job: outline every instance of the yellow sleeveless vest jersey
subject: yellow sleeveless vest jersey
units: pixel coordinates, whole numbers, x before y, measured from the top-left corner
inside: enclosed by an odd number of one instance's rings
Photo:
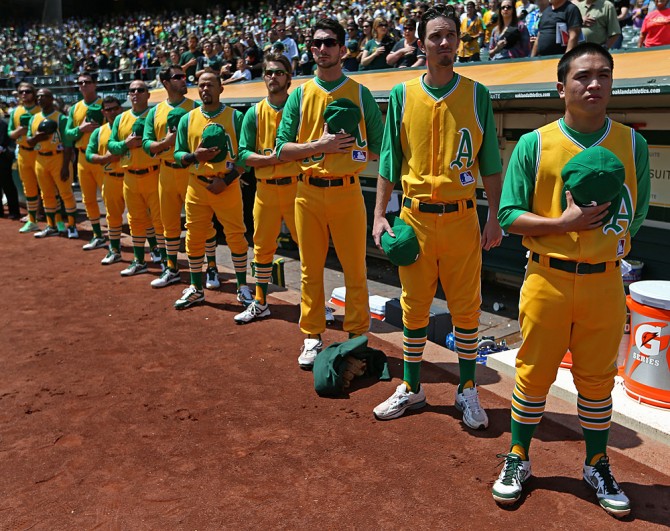
[[[35,151],[40,152],[63,152],[63,142],[60,131],[60,124],[62,113],[56,110],[51,113],[46,115],[41,111],[35,114],[32,120],[30,128],[30,136],[34,136],[38,134],[38,128],[40,123],[45,119],[49,119],[55,121],[59,127],[47,140],[37,143],[34,147]]]
[[[177,106],[173,106],[166,100],[157,105],[154,112],[154,121],[153,125],[156,139],[161,140],[167,135],[167,117],[170,111],[176,107],[180,107],[188,112],[196,108],[195,102],[191,99],[185,98],[184,101]],[[157,154],[156,157],[162,159],[174,162],[174,148]]]
[[[283,110],[277,110],[270,105],[266,98],[256,104],[255,110],[256,122],[256,152],[262,155],[270,155],[274,150],[277,132],[283,114]],[[298,176],[301,172],[301,166],[298,160],[255,169],[255,175],[257,179],[263,180],[291,176]]]
[[[30,110],[26,109],[22,104],[15,109],[13,116],[13,120],[12,129],[14,130],[20,127],[20,117],[24,114],[28,113],[29,114],[34,115],[41,111],[37,105],[33,106]],[[27,135],[24,135],[18,139],[16,143],[23,147],[29,148],[30,147],[27,141]]]
[[[442,203],[474,198],[479,169],[477,156],[483,141],[483,130],[476,113],[476,82],[460,75],[453,89],[438,101],[421,85],[421,77],[404,83],[404,100],[401,123],[401,143],[403,154],[401,173],[404,196],[418,199],[423,202]]]
[[[188,149],[191,153],[195,152],[201,140],[202,133],[205,127],[211,123],[216,123],[222,125],[226,131],[227,151],[225,160],[216,163],[208,162],[197,162],[189,166],[189,170],[191,174],[208,176],[220,174],[228,174],[233,170],[235,161],[237,160],[239,140],[237,137],[234,120],[234,114],[236,111],[232,108],[224,105],[220,112],[212,118],[208,118],[203,112],[201,107],[195,109],[188,113]]]
[[[606,130],[602,138],[594,144],[608,149],[616,154],[624,165],[626,174],[622,199],[618,212],[607,224],[592,230],[523,238],[523,243],[527,248],[540,254],[569,260],[592,263],[611,261],[624,257],[630,250],[630,236],[629,229],[634,216],[634,211],[637,200],[637,180],[635,162],[635,132],[630,128],[608,119]],[[542,217],[557,218],[562,214],[561,199],[564,184],[559,172],[571,158],[585,148],[572,139],[562,130],[560,122],[556,121],[541,128],[537,131],[539,143],[536,180],[532,203],[532,212]]]
[[[73,124],[77,126],[84,122],[89,105],[96,104],[102,106],[102,98],[98,97],[95,101],[90,104],[88,104],[83,100],[78,101],[75,105],[73,111]],[[89,141],[91,133],[84,133],[81,138],[80,138],[75,142],[74,147],[85,150]]]
[[[343,83],[330,92],[326,91],[313,80],[309,81],[302,85],[301,117],[296,142],[301,143],[316,141],[322,136],[324,127],[324,113],[327,105],[333,101],[345,97],[361,107],[361,117],[356,141],[350,152],[335,154],[318,154],[300,161],[303,174],[310,176],[333,177],[359,174],[367,164],[368,159],[367,138],[364,112],[362,101],[360,84],[347,77]]]
[[[108,144],[111,134],[111,127],[109,123],[106,123],[100,127],[98,135],[98,146],[97,155],[103,156],[108,152]],[[107,173],[121,173],[120,162],[111,162],[103,165],[103,171]]]
[[[122,157],[119,163],[121,167],[136,170],[146,169],[157,165],[158,163],[140,147],[127,151]],[[132,134],[132,128],[138,117],[133,114],[132,110],[127,110],[121,114],[118,130],[118,141],[124,140]],[[145,117],[148,112],[148,108],[139,116]]]

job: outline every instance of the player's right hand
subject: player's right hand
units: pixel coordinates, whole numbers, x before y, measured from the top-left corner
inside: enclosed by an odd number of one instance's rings
[[[172,131],[169,131],[166,135],[163,140],[163,146],[166,148],[173,147],[175,146],[176,138],[176,132]]]
[[[393,237],[395,238],[395,235],[388,221],[385,216],[376,216],[374,219],[372,234],[375,244],[382,251],[381,238],[384,233],[387,232]]]
[[[324,153],[341,153],[348,152],[351,148],[355,140],[354,137],[346,133],[330,133],[328,130],[327,124],[324,124],[324,130],[322,136],[318,142],[319,152]]]
[[[200,144],[194,152],[195,157],[198,162],[208,162],[218,155],[221,149],[214,147],[210,148],[206,148],[201,145]]]
[[[89,133],[100,127],[100,126],[97,122],[93,121],[89,122],[85,121],[78,126],[79,130],[82,134]]]
[[[138,135],[130,134],[125,141],[126,146],[130,149],[139,148],[142,144],[142,137]]]
[[[587,230],[595,229],[603,224],[603,220],[607,215],[607,210],[610,205],[610,202],[595,206],[580,206],[575,203],[570,192],[566,190],[566,208],[560,218],[563,226],[566,232],[577,232]]]

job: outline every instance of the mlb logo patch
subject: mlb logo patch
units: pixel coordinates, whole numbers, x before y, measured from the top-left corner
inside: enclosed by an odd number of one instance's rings
[[[353,150],[352,153],[352,160],[356,161],[357,162],[366,162],[367,160],[367,154],[365,151],[357,150]]]
[[[460,181],[463,186],[465,186],[471,184],[475,182],[475,179],[471,171],[467,170],[467,171],[460,173]]]
[[[616,256],[619,257],[624,255],[625,247],[625,239],[619,239],[617,245],[617,251]]]
[[[234,163],[231,161],[227,161],[226,164],[226,168],[229,170],[233,170],[234,168]]]

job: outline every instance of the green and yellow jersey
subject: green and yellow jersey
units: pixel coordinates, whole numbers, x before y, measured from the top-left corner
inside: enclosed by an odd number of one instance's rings
[[[112,130],[109,123],[106,123],[91,133],[87,147],[85,156],[87,161],[91,164],[93,155],[97,155],[104,156],[108,150],[108,145]],[[122,169],[119,162],[111,162],[103,165],[103,171],[107,173],[122,173]]]
[[[401,180],[404,195],[422,202],[445,203],[474,198],[478,175],[487,176],[501,172],[502,168],[490,96],[487,87],[455,73],[454,78],[445,87],[435,88],[427,86],[423,76],[396,86],[391,90],[386,120],[379,170],[380,176],[394,183]]]
[[[627,254],[630,247],[630,238],[636,234],[647,214],[650,191],[648,146],[646,141],[641,135],[630,128],[607,118],[604,127],[593,133],[580,133],[568,127],[563,118],[521,137],[513,153],[506,173],[498,218],[503,229],[508,229],[520,215],[530,212],[547,218],[558,218],[562,213],[561,200],[563,185],[560,171],[575,154],[591,146],[600,145],[616,153],[626,169],[623,197],[617,214],[603,226],[586,231],[538,236],[524,236],[523,245],[536,253],[563,259],[593,263],[616,260]]]
[[[132,134],[132,129],[135,122],[138,118],[147,117],[148,109],[137,114],[131,109],[117,116],[113,125],[111,135],[108,144],[109,151],[113,154],[122,155],[120,166],[134,170],[138,170],[150,168],[156,166],[157,162],[140,147],[129,150],[125,144],[125,140]]]
[[[11,111],[8,124],[8,134],[21,127],[20,120],[21,116],[27,113],[32,116],[38,113],[40,109],[36,104],[31,107],[27,107],[20,105]],[[18,138],[15,143],[25,148],[30,148],[27,142],[27,134]]]
[[[361,117],[356,134],[356,141],[349,152],[333,154],[317,154],[300,162],[303,174],[308,176],[325,177],[335,177],[359,174],[365,167],[369,159],[369,153],[380,154],[383,131],[381,112],[376,102],[367,88],[346,76],[342,76],[339,80],[332,82],[325,82],[316,77],[297,88],[290,94],[285,106],[277,137],[276,150],[279,157],[284,144],[288,142],[306,143],[316,141],[322,136],[324,128],[324,112],[327,105],[340,98],[346,98],[357,104],[361,109]]]
[[[43,120],[48,119],[57,122],[58,128],[47,140],[37,143],[33,148],[39,153],[48,153],[53,155],[62,154],[65,147],[71,147],[70,143],[66,141],[65,134],[67,119],[60,111],[54,109],[52,112],[45,115],[42,110],[32,116],[28,129],[28,136],[32,137],[38,135],[38,127]]]
[[[94,101],[87,103],[83,100],[81,100],[71,107],[68,117],[65,135],[69,143],[78,149],[85,150],[87,147],[91,133],[81,133],[77,127],[86,120],[86,114],[90,105],[96,104],[102,106],[102,98],[98,97]]]
[[[266,98],[249,109],[244,118],[241,131],[239,157],[240,164],[244,164],[251,153],[257,153],[261,155],[270,155],[274,151],[278,129],[281,122],[284,107],[275,107]],[[301,172],[301,164],[297,161],[291,161],[270,166],[255,168],[255,178],[263,180],[291,176],[298,176]]]
[[[215,123],[223,126],[226,133],[227,152],[225,159],[219,162],[196,162],[189,166],[190,173],[205,176],[227,174],[233,170],[234,166],[239,164],[237,160],[240,134],[244,116],[241,112],[220,103],[219,111],[210,114],[201,107],[196,108],[181,118],[178,128],[174,155],[176,163],[181,164],[183,157],[189,153],[194,153],[200,144],[203,130],[210,124]]]
[[[147,115],[144,131],[142,147],[148,155],[159,158],[170,162],[174,161],[174,150],[167,150],[155,155],[151,155],[150,151],[150,147],[153,142],[164,139],[167,134],[167,117],[170,111],[177,107],[181,107],[188,112],[198,107],[198,103],[188,98],[184,98],[178,104],[173,105],[166,100],[161,102],[154,107],[150,109]]]

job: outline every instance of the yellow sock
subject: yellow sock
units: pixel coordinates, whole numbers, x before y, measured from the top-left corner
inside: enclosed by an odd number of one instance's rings
[[[255,293],[255,297],[258,302],[263,305],[267,304],[266,303],[266,300],[264,292],[262,288],[257,284],[256,286]]]
[[[526,450],[521,446],[517,444],[514,444],[510,452],[520,456],[522,460],[526,461],[528,459]]]
[[[600,458],[605,456],[605,454],[603,453],[599,453],[595,455],[594,455],[591,460],[589,464],[589,466],[594,466],[600,459]]]
[[[468,380],[464,385],[463,383],[462,390],[474,387],[474,381],[470,380]]]
[[[75,216],[73,215],[68,214],[67,219],[68,217],[68,225],[72,227],[74,227],[76,224]]]

